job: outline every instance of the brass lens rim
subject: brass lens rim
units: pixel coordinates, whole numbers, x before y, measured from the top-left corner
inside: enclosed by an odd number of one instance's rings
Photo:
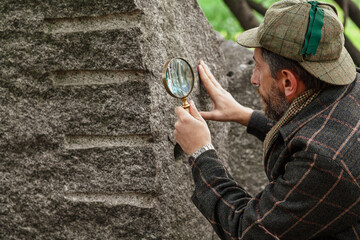
[[[173,58],[166,62],[166,63],[163,69],[162,74],[162,81],[165,88],[168,93],[173,97],[181,99],[186,98],[192,91],[194,86],[195,80],[195,76],[192,68],[188,61],[183,58],[179,57],[175,57],[177,58]],[[167,84],[166,77],[166,72],[169,65],[173,60],[177,60],[175,59],[180,59],[187,63],[191,71],[192,77],[193,82],[192,80],[191,88],[189,92],[186,96],[180,97],[174,95],[170,90]]]

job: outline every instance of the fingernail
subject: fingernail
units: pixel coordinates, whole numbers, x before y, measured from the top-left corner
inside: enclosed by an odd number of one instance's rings
[[[204,64],[204,61],[202,60],[199,61],[201,62],[199,63]]]

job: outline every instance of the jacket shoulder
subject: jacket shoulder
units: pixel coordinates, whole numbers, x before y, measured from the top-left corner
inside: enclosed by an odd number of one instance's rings
[[[291,153],[302,151],[316,153],[331,159],[341,166],[347,168],[352,172],[353,176],[360,176],[360,166],[358,162],[360,159],[360,98],[359,83],[357,83],[354,88],[343,97],[339,101],[335,102],[324,110],[316,114],[314,118],[297,131],[289,142],[289,149]]]

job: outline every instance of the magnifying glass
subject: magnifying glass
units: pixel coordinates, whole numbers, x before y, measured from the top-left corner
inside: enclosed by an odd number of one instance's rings
[[[185,59],[181,58],[174,58],[166,62],[162,72],[162,76],[163,84],[166,90],[170,95],[174,97],[182,100],[182,106],[185,110],[189,111],[190,106],[186,99],[193,89],[195,80],[193,71],[189,63]]]

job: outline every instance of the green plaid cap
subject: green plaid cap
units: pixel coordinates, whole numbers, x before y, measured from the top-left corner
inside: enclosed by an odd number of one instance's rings
[[[298,61],[303,68],[316,77],[325,82],[336,85],[345,85],[354,81],[356,73],[354,70],[355,64],[344,46],[344,33],[343,26],[337,15],[336,9],[333,5],[326,3],[318,2],[318,6],[324,11],[323,24],[321,31],[321,38],[315,54],[307,56],[302,54],[309,25],[310,13],[310,9],[312,5],[305,0],[283,0],[272,5],[267,11],[265,15],[264,20],[259,27],[248,30],[244,32],[237,37],[237,41],[240,45],[251,48],[258,48],[262,47],[281,56]]]

